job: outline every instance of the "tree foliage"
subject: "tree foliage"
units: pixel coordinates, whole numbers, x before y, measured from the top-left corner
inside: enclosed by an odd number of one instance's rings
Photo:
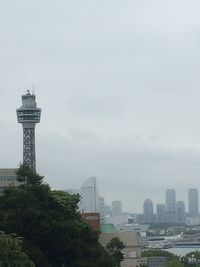
[[[44,177],[38,174],[33,170],[28,167],[30,166],[24,165],[20,165],[20,166],[16,173],[17,175],[17,180],[22,183],[25,187],[30,187],[37,186],[41,185]]]
[[[35,267],[34,263],[30,260],[28,256],[22,251],[22,239],[14,234],[5,234],[4,232],[0,232],[0,266],[9,267]]]
[[[13,232],[20,236],[24,237],[24,250],[34,262],[37,267],[57,267],[61,266],[74,267],[99,267],[101,266],[110,267],[114,266],[111,258],[106,251],[102,248],[98,242],[98,234],[91,229],[90,226],[83,221],[77,209],[79,200],[79,195],[72,195],[58,191],[51,191],[48,185],[42,183],[43,177],[35,173],[26,166],[21,165],[17,173],[18,179],[23,184],[16,188],[10,188],[6,189],[4,195],[0,197],[0,229],[9,233]]]
[[[106,248],[109,253],[112,257],[115,265],[116,267],[120,267],[120,263],[124,260],[124,253],[121,251],[126,247],[125,245],[118,237],[114,237],[114,239],[113,237],[107,245]]]
[[[167,251],[159,249],[150,249],[142,252],[142,257],[165,257],[167,261],[167,267],[184,267],[184,265],[183,263],[179,261],[179,257],[178,256],[171,253]]]
[[[141,255],[143,256],[141,257],[156,257],[154,256],[162,257],[166,257],[167,261],[170,261],[179,260],[179,257],[167,251],[159,249],[151,249],[143,251]]]

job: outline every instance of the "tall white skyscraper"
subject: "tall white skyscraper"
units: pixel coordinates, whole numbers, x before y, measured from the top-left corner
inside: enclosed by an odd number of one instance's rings
[[[80,209],[84,212],[99,212],[99,197],[97,184],[96,177],[90,177],[85,181],[81,187],[81,194]]]
[[[169,223],[175,223],[176,221],[176,193],[174,189],[168,189],[166,192],[166,222]]]
[[[195,188],[191,188],[193,189],[189,189],[188,194],[188,205],[189,217],[197,217],[199,213],[198,202],[198,190]]]

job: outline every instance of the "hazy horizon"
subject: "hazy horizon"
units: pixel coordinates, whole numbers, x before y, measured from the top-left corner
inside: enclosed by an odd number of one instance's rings
[[[165,202],[165,189],[174,188],[177,192],[177,200],[184,200],[187,204],[187,193],[189,188],[199,188],[200,166],[200,107],[199,103],[200,95],[200,48],[200,2],[196,0],[159,1],[113,0],[94,1],[90,0],[82,1],[61,0],[57,1],[20,0],[2,2],[0,12],[1,59],[0,64],[1,75],[0,84],[0,126],[1,168],[16,167],[22,159],[22,127],[17,123],[16,110],[21,104],[21,95],[34,86],[38,107],[42,108],[41,123],[36,126],[36,158],[37,170],[53,188],[60,189],[79,188],[87,177],[96,176],[98,181],[100,195],[104,197],[107,204],[114,200],[122,200],[124,211],[141,212],[144,199],[149,198],[155,203]]]

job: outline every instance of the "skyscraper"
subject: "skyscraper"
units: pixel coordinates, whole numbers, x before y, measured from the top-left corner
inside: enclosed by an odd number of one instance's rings
[[[144,222],[147,223],[152,223],[154,222],[153,207],[153,203],[150,199],[146,199],[144,202],[143,206],[143,210]]]
[[[18,123],[22,123],[23,129],[23,163],[28,166],[32,169],[34,170],[36,169],[35,150],[35,124],[40,122],[41,113],[41,109],[36,107],[36,100],[35,102],[36,97],[35,95],[30,93],[28,89],[26,94],[22,96],[22,106],[16,110],[17,114]]]
[[[185,223],[186,216],[185,211],[185,205],[184,201],[177,201],[176,206],[176,222],[179,223]]]
[[[188,205],[189,217],[197,217],[199,212],[198,203],[198,192],[196,188],[191,188],[193,189],[189,189],[188,194]]]
[[[123,214],[122,213],[122,202],[118,200],[113,201],[111,203],[112,211],[112,215],[115,216]]]
[[[100,218],[100,222],[101,224],[105,223],[105,202],[104,198],[100,196],[99,199],[99,206]]]
[[[166,192],[166,222],[169,223],[175,223],[176,221],[176,194],[174,189],[168,189]]]
[[[164,223],[165,221],[165,204],[157,204],[156,209],[156,221],[159,223]]]
[[[99,197],[97,184],[96,179],[96,177],[89,177],[83,184],[81,187],[81,196],[80,207],[82,211],[87,213],[88,212],[90,213],[95,212],[99,212]]]

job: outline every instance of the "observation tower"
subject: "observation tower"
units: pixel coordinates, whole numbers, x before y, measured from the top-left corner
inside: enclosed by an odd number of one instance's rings
[[[36,97],[33,93],[32,95],[28,89],[26,95],[22,95],[22,106],[16,110],[17,114],[18,123],[22,123],[23,129],[23,164],[29,166],[32,170],[36,170],[35,149],[35,125],[40,122],[41,113],[41,109],[37,108],[36,101]]]

